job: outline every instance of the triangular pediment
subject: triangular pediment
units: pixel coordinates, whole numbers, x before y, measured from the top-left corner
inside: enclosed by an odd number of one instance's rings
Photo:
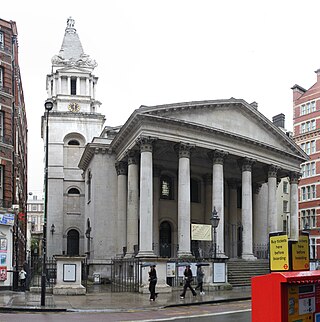
[[[254,107],[242,100],[231,99],[223,101],[210,101],[183,103],[161,106],[140,108],[138,113],[154,115],[162,118],[173,119],[182,123],[209,128],[243,139],[261,143],[267,146],[290,153],[294,152],[303,155],[302,151],[289,137],[262,114]]]
[[[57,70],[61,73],[65,74],[80,73],[78,72],[83,73],[90,73],[91,71],[91,70],[89,71],[88,69],[75,67],[63,67],[65,68],[60,68]]]

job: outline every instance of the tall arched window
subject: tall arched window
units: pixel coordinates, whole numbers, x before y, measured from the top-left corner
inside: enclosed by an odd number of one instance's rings
[[[72,229],[68,232],[67,237],[67,255],[73,256],[78,255],[79,255],[79,234],[77,230],[73,229]]]
[[[170,258],[171,256],[171,250],[172,246],[171,241],[171,226],[169,222],[167,221],[161,222],[159,235],[160,245],[160,257],[166,257]]]
[[[67,201],[67,214],[78,215],[80,215],[80,193],[79,189],[75,188],[71,188],[68,190]]]
[[[174,199],[173,188],[173,178],[169,176],[165,175],[162,175],[160,178],[160,195],[161,199],[165,199],[172,200]]]

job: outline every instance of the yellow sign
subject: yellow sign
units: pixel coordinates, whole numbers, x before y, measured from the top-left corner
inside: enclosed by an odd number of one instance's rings
[[[212,227],[211,225],[197,224],[192,224],[191,231],[191,239],[193,240],[212,241]]]
[[[299,238],[298,242],[292,244],[292,268],[294,271],[299,270],[309,270],[309,236],[307,235],[300,235]]]
[[[288,271],[289,269],[289,254],[288,249],[289,251],[288,242],[288,236],[286,235],[280,235],[278,236],[274,236],[270,237],[270,270],[273,271]]]

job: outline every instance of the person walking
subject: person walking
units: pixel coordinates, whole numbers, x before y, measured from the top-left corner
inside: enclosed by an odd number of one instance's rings
[[[157,292],[156,294],[155,289],[157,281],[157,277],[156,268],[155,270],[156,265],[152,265],[150,266],[149,277],[149,285],[150,297],[150,301],[155,301],[156,296],[157,298]]]
[[[204,273],[202,269],[201,265],[197,265],[197,286],[195,287],[195,291],[196,290],[200,288],[200,295],[205,295],[205,292],[203,292],[203,285]]]
[[[184,284],[183,291],[180,295],[180,298],[183,299],[185,298],[185,295],[188,287],[190,289],[193,295],[194,296],[198,295],[197,294],[193,288],[192,289],[191,283],[193,280],[193,276],[192,271],[190,267],[190,265],[186,265],[186,267],[184,273],[184,278],[185,282]]]
[[[26,284],[26,275],[27,275],[26,271],[22,268],[19,273],[20,284],[21,290],[21,291],[25,292]]]

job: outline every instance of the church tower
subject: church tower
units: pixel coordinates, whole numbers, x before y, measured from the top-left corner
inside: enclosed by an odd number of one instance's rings
[[[70,17],[67,21],[67,25],[60,52],[52,58],[52,67],[51,74],[47,75],[46,86],[48,96],[53,102],[53,108],[49,114],[48,157],[48,197],[47,220],[47,256],[63,254],[70,255],[84,254],[85,218],[84,220],[85,184],[82,172],[77,166],[87,143],[100,134],[103,128],[105,117],[98,112],[101,104],[95,97],[95,90],[99,79],[92,73],[97,65],[96,61],[84,52],[78,35],[74,27],[75,21]],[[45,115],[42,119],[42,136],[45,143],[46,123]]]

